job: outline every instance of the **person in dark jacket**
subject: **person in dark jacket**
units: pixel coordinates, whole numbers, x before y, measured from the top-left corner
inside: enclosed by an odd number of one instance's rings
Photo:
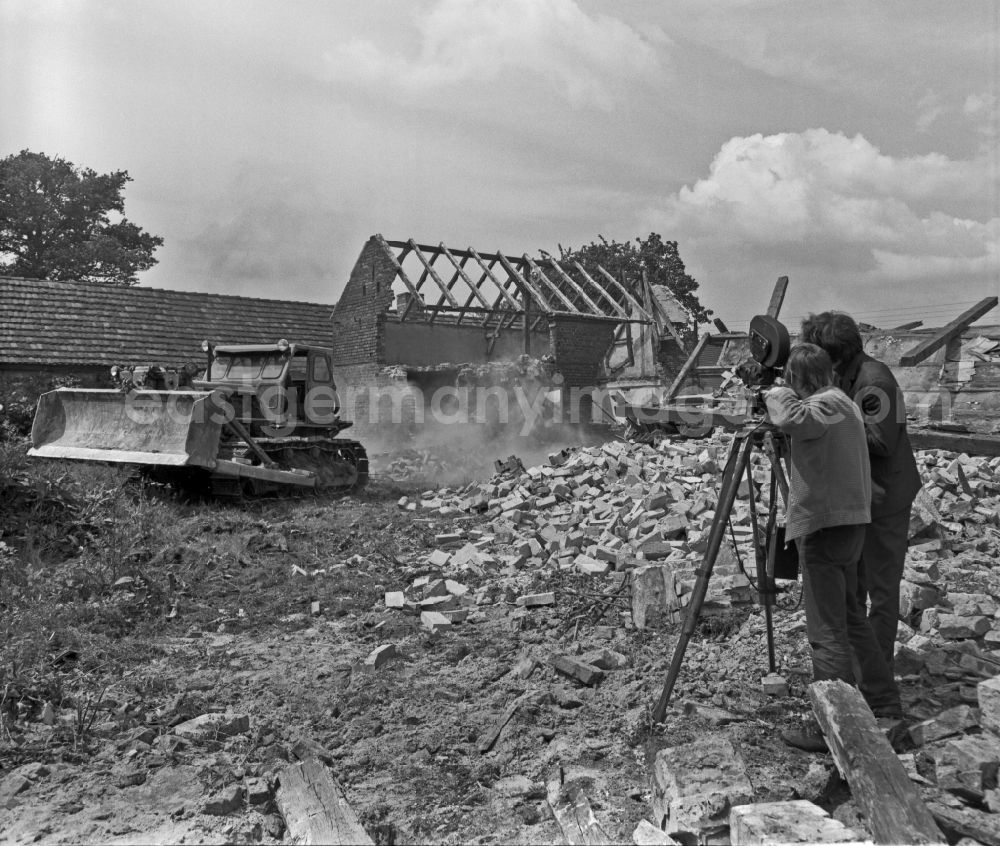
[[[784,372],[788,385],[771,388],[764,394],[769,420],[790,438],[789,491],[785,539],[795,542],[802,565],[803,598],[815,681],[834,679],[857,685],[876,716],[898,716],[901,712],[899,692],[857,595],[856,573],[870,516],[871,486],[870,460],[861,412],[843,391],[834,386],[834,371],[829,355],[815,344],[800,344],[792,349]],[[827,748],[817,725],[802,731],[785,731],[781,735],[785,743],[814,752]]]
[[[869,620],[888,665],[892,669],[899,616],[899,594],[907,547],[911,506],[922,484],[906,428],[906,412],[901,390],[889,367],[865,353],[860,332],[854,319],[842,312],[828,311],[818,314],[811,314],[802,322],[801,341],[815,344],[830,354],[838,379],[838,386],[859,406],[864,419],[872,479],[871,524],[867,526],[861,560],[858,569],[858,594],[861,605],[869,604]]]

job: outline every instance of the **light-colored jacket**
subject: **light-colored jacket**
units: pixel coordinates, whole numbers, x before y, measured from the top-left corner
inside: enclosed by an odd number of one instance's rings
[[[864,425],[858,408],[840,388],[829,386],[802,400],[790,387],[769,389],[765,397],[769,418],[790,440],[789,499],[785,537],[788,541],[830,526],[866,524],[871,521],[871,484],[870,465]]]

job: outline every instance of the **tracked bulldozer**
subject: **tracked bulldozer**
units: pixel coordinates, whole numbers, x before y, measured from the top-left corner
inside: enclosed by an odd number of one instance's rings
[[[341,418],[330,349],[281,341],[266,345],[202,344],[208,360],[203,374],[195,367],[173,372],[157,366],[111,369],[119,389],[61,388],[41,395],[33,423],[29,455],[46,458],[118,463],[138,466],[153,478],[220,496],[259,495],[293,489],[311,489],[325,493],[348,492],[362,487],[368,480],[368,457],[361,443],[337,436],[353,424]]]

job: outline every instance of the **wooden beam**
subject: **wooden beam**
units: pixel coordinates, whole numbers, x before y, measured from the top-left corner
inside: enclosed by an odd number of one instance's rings
[[[453,307],[458,308],[460,307],[458,302],[433,268],[432,263],[427,260],[423,253],[411,238],[410,243],[419,259],[427,272],[441,291],[443,295]],[[433,250],[436,254],[440,254],[437,250]],[[439,304],[444,304],[442,300]]]
[[[482,270],[479,280],[473,285],[477,292],[482,285],[488,278],[492,279],[490,271],[498,259],[495,255],[491,260],[488,266],[484,264],[481,258],[476,253],[475,258],[479,263]],[[466,309],[470,306],[475,296],[475,292],[470,292],[465,304]],[[501,297],[499,295],[493,306],[494,310],[499,304]],[[496,280],[492,280],[494,284],[499,287]],[[474,253],[470,247],[468,252]],[[461,323],[461,317],[458,322]]]
[[[776,281],[766,313],[770,317],[777,319],[787,290],[789,280],[787,276],[782,276]]]
[[[555,293],[558,297],[565,305],[570,312],[579,313],[579,311],[572,301],[556,286],[552,282],[531,258],[525,254],[523,258],[540,281],[545,283],[548,288]]]
[[[920,327],[924,324],[922,320],[916,320],[901,325],[889,330],[891,332],[900,332],[912,330]]]
[[[650,311],[656,311],[660,316],[662,324],[673,338],[681,351],[688,352],[687,346],[675,328],[669,316],[657,300],[651,289],[646,269],[644,267],[642,279],[644,290],[644,295],[648,297],[650,306]],[[657,345],[662,342],[662,338],[656,338]]]
[[[726,325],[722,320],[718,318],[714,318],[713,323],[716,327],[720,333],[728,333],[729,331]]]
[[[998,298],[994,296],[985,298],[962,314],[938,332],[901,357],[900,366],[913,366],[924,360],[951,340],[960,336],[968,326],[994,308],[998,302]]]
[[[476,286],[465,272],[463,267],[458,263],[449,249],[442,243],[440,248],[444,255],[447,257],[454,267],[456,272],[456,277],[460,277],[484,306],[490,308],[489,302],[482,295]],[[467,259],[463,258],[463,261]]]
[[[592,277],[580,263],[579,261],[573,260],[573,265],[593,288],[600,293],[603,298],[609,303],[623,316],[628,316],[628,314],[609,292]],[[648,317],[650,315],[643,315]]]
[[[522,274],[516,270],[509,259],[505,256],[498,254],[501,263],[511,280],[521,288],[523,296],[532,296],[543,312],[549,313],[554,311],[547,297],[541,293],[541,289],[537,288],[530,279],[530,273],[526,272]]]
[[[419,302],[423,301],[419,294],[417,289],[409,279],[400,262],[384,238],[380,235],[376,235],[377,241],[384,250],[391,263],[394,267],[398,275],[414,299]],[[410,309],[409,303],[404,312],[400,317],[401,322],[405,320],[406,316]]]
[[[940,449],[972,455],[996,457],[1000,455],[1000,436],[975,433],[970,432],[966,433],[942,431],[929,428],[908,427],[908,435],[912,446],[917,449]]]
[[[509,304],[515,309],[521,309],[521,304],[511,296],[507,288],[494,274],[492,270],[493,260],[488,267],[477,252],[470,247],[472,253],[474,258],[488,277],[498,289],[502,298],[506,299]],[[500,261],[501,265],[511,278],[519,277],[518,272],[514,269],[506,258],[498,253],[495,257],[495,261]]]
[[[302,763],[288,767],[280,773],[276,801],[292,842],[303,844],[332,844],[346,846],[350,844],[364,844],[374,846],[374,842],[362,826],[355,812],[348,803],[341,787],[317,758],[309,758]]]
[[[838,769],[850,786],[852,795],[866,817],[876,844],[944,844],[948,841],[941,832],[917,789],[877,724],[871,711],[857,689],[842,681],[816,681],[809,686],[808,693],[814,711]]]
[[[598,270],[608,283],[622,293],[631,305],[639,310],[640,314],[644,316],[651,321],[654,320],[652,316],[638,300],[613,276],[605,269],[598,264]]]
[[[583,300],[596,315],[607,315],[606,310],[601,309],[572,278],[551,255],[548,255],[548,262],[553,267],[562,278]]]
[[[677,394],[688,375],[697,365],[698,360],[708,341],[711,336],[706,333],[701,336],[685,363],[669,387],[665,397],[666,402],[673,399]]]

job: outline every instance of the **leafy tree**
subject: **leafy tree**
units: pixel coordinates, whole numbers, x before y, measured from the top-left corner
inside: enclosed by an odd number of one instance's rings
[[[84,280],[124,286],[136,284],[138,273],[157,264],[152,252],[164,242],[162,238],[145,232],[124,217],[123,187],[131,180],[126,171],[99,174],[88,168],[78,168],[66,160],[24,150],[0,160],[0,272],[12,275],[53,280]]]
[[[596,268],[599,264],[632,291],[640,290],[638,286],[645,269],[650,284],[665,285],[698,322],[707,322],[712,312],[701,304],[696,295],[698,284],[686,271],[675,241],[664,241],[660,235],[652,232],[647,238],[621,243],[599,236],[599,242],[593,242],[576,250],[559,247],[561,261],[578,261],[592,276],[597,274]]]

